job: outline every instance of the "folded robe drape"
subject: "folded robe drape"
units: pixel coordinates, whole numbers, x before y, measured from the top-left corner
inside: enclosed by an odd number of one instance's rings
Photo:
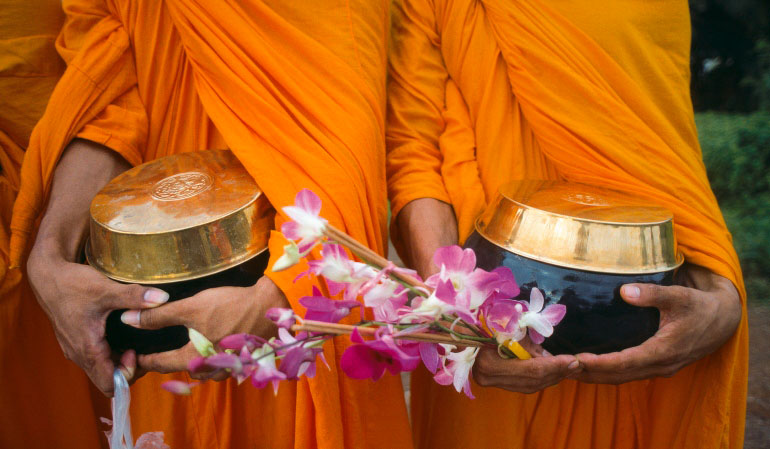
[[[709,186],[698,145],[689,93],[689,17],[687,1],[655,2],[636,1],[603,3],[532,0],[403,0],[394,11],[387,129],[389,192],[395,214],[412,199],[429,197],[453,203],[462,241],[472,232],[474,219],[502,184],[517,179],[557,179],[594,184],[631,192],[673,210],[678,243],[688,262],[700,265],[732,280],[746,300],[739,264],[717,204]],[[569,380],[531,396],[473,386],[477,400],[471,401],[444,387],[436,386],[424,371],[415,374],[412,390],[412,414],[415,443],[417,447],[654,448],[742,447],[747,375],[747,327],[744,317],[735,335],[718,351],[687,367],[669,379],[658,378],[616,386],[583,384]]]
[[[49,97],[66,66],[55,50],[54,42],[64,20],[60,2],[56,0],[30,2],[26,0],[6,0],[0,8],[0,448],[44,449],[55,447],[67,447],[70,442],[83,449],[101,448],[104,438],[98,418],[109,414],[109,402],[91,384],[84,372],[64,358],[47,317],[38,304],[21,270],[8,270],[10,229],[12,209],[19,187],[20,166],[34,125],[43,114]]]
[[[384,122],[385,46],[388,19],[387,2],[319,2],[298,6],[288,2],[114,1],[64,1],[68,19],[58,43],[68,67],[31,139],[21,172],[21,188],[12,219],[11,263],[19,264],[22,260],[35,219],[40,215],[60,152],[73,137],[87,138],[116,150],[132,165],[182,151],[229,147],[249,170],[276,209],[291,203],[298,189],[310,188],[322,198],[324,217],[377,251],[384,252],[387,208],[384,172]],[[136,433],[162,429],[171,447],[229,448],[264,447],[410,447],[409,428],[399,377],[388,376],[377,383],[351,380],[338,372],[337,363],[347,343],[342,338],[324,347],[331,369],[319,367],[316,378],[282,385],[278,395],[229,382],[196,386],[191,397],[172,397],[158,389],[161,381],[171,378],[187,379],[187,375],[149,375],[132,387],[132,416]],[[310,280],[292,283],[299,269],[271,276],[296,308],[300,297],[310,293]],[[270,243],[274,258],[281,254],[281,238],[275,234]]]

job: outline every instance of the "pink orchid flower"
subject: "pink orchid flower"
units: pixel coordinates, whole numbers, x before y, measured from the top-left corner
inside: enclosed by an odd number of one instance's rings
[[[171,380],[162,383],[160,387],[174,394],[181,395],[191,395],[191,388],[199,384],[197,382],[189,383],[181,381],[175,380]]]
[[[529,336],[533,343],[540,344],[548,337],[552,335],[555,326],[562,320],[566,313],[566,306],[559,304],[551,304],[543,309],[544,302],[544,297],[541,291],[536,288],[532,288],[530,295],[530,303],[522,302],[525,306],[524,311],[519,321],[519,325],[522,329],[529,328]]]
[[[251,355],[252,359],[257,363],[256,369],[251,374],[251,381],[253,386],[257,388],[264,388],[268,383],[272,383],[274,391],[277,394],[279,382],[286,379],[286,374],[277,369],[275,361],[275,354],[271,345],[264,345],[254,351]]]
[[[429,286],[437,287],[440,281],[450,281],[457,292],[457,305],[469,310],[474,311],[483,304],[486,299],[496,292],[501,283],[499,274],[495,272],[491,273],[481,269],[476,269],[476,256],[472,249],[463,249],[456,245],[439,248],[434,255],[434,263],[440,267],[440,272],[430,277],[426,282]]]
[[[329,287],[330,295],[335,295],[347,288],[350,295],[346,294],[346,299],[354,299],[357,294],[357,290],[362,285],[376,276],[377,271],[365,264],[350,259],[342,246],[337,244],[324,244],[321,253],[322,259],[308,262],[309,270],[299,276],[309,273],[324,277]]]
[[[266,340],[258,336],[244,333],[234,334],[225,337],[219,341],[218,346],[225,350],[241,351],[240,350],[245,347],[250,352],[252,351],[266,342]],[[269,309],[268,313],[274,309]]]
[[[294,337],[285,329],[281,328],[279,331],[279,339],[282,345],[289,348],[278,352],[283,356],[278,369],[285,374],[287,380],[296,380],[303,375],[310,378],[314,377],[316,370],[316,358],[323,350],[321,347],[304,344],[297,344],[298,340],[306,338],[307,334],[303,332]]]
[[[164,439],[164,432],[158,431],[154,432],[149,432],[142,434],[137,440],[134,449],[170,449],[169,445],[165,444]]]
[[[408,300],[407,289],[396,282],[389,279],[383,279],[382,281],[371,288],[363,295],[364,306],[372,308],[375,320],[380,321],[397,321],[399,318],[398,310],[405,306]]]
[[[349,315],[352,309],[361,305],[357,301],[349,300],[333,300],[323,296],[318,288],[313,286],[313,296],[307,296],[300,299],[299,303],[308,309],[304,319],[336,323],[343,318]]]
[[[416,352],[416,345],[402,347],[393,337],[387,328],[380,328],[375,335],[375,340],[365,341],[356,328],[349,338],[355,344],[347,348],[341,357],[341,366],[343,370],[349,377],[357,379],[367,379],[378,380],[382,377],[386,370],[392,374],[397,374],[401,372],[414,370],[419,364],[420,359]]]
[[[319,216],[321,208],[321,201],[319,197],[309,189],[304,189],[296,194],[294,205],[283,207],[282,210],[291,220],[282,224],[281,231],[288,239],[295,240],[300,240],[297,244],[300,254],[307,254],[323,236],[324,231],[329,221]]]
[[[296,321],[297,317],[292,309],[284,308],[270,308],[266,313],[266,317],[274,322],[279,328],[283,328],[288,329],[297,322]],[[221,347],[221,341],[220,344]]]
[[[522,328],[519,324],[520,319],[523,313],[523,306],[521,302],[508,299],[491,298],[484,306],[482,310],[486,325],[492,330],[498,343],[502,344],[510,340],[519,341],[526,336],[526,328]]]
[[[461,305],[457,304],[458,295],[450,280],[439,280],[438,284],[433,293],[426,298],[418,297],[413,300],[411,311],[408,307],[401,319],[408,319],[422,321],[426,320],[433,321],[440,319],[444,315],[455,315],[465,320],[470,323],[474,323],[477,321],[473,313],[469,310]]]
[[[474,399],[471,389],[469,377],[475,360],[480,348],[468,347],[461,351],[455,352],[450,351],[456,348],[452,345],[445,345],[441,345],[448,354],[442,358],[442,367],[434,376],[434,380],[441,385],[447,385],[452,384],[457,392],[463,391],[469,398]]]

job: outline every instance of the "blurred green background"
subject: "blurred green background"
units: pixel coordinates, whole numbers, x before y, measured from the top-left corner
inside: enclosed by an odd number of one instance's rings
[[[692,57],[691,62],[693,103],[696,110],[696,123],[709,178],[732,235],[743,268],[750,301],[770,302],[770,0],[690,0],[693,29]]]

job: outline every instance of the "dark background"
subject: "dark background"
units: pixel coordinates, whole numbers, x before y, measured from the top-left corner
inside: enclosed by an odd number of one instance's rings
[[[691,69],[692,77],[691,87],[699,137],[709,178],[731,231],[744,273],[748,294],[748,313],[750,336],[749,386],[748,392],[745,449],[770,448],[770,0],[690,0],[693,34]]]

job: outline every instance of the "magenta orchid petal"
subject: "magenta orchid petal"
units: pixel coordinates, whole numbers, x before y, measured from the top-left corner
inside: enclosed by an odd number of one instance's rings
[[[347,284],[342,282],[336,282],[326,278],[325,280],[328,288],[329,290],[330,295],[335,296],[341,292],[346,288]]]
[[[293,240],[298,240],[302,238],[300,234],[299,235],[300,228],[298,223],[291,221],[286,221],[281,226],[281,233],[287,238]]]
[[[434,381],[441,385],[451,385],[453,382],[453,374],[445,369],[447,368],[441,368],[433,377]]]
[[[436,266],[440,267],[444,266],[448,271],[469,274],[476,266],[476,256],[472,249],[463,249],[456,245],[438,248],[434,254],[433,260]]]
[[[295,197],[295,205],[300,208],[304,210],[308,213],[314,215],[318,215],[321,209],[322,203],[320,199],[312,190],[308,189],[302,189]]]
[[[444,302],[451,305],[455,304],[456,295],[456,291],[451,281],[447,280],[438,283],[435,292],[435,297]]]
[[[499,276],[498,290],[501,296],[508,298],[516,298],[520,293],[520,289],[510,268],[502,266],[491,271]]]
[[[359,344],[348,347],[344,352],[341,359],[341,369],[350,377],[356,379],[366,379],[379,380],[385,372],[385,367],[380,358],[378,352],[363,344]]]
[[[162,383],[160,387],[174,394],[181,395],[191,395],[191,388],[198,384],[197,382],[193,383],[189,383],[181,381],[175,380],[171,380]]]
[[[287,329],[294,325],[296,321],[296,316],[292,309],[284,308],[271,308],[267,311],[265,316],[275,322],[278,327]]]
[[[392,375],[404,371],[410,371],[419,366],[418,345],[411,342],[401,345],[390,334],[390,330],[386,328],[380,328],[375,335],[375,340],[364,341],[356,328],[351,335],[351,341],[358,343],[346,349],[341,360],[341,365],[344,372],[351,377],[359,379],[369,378],[377,381],[387,369]]]
[[[546,307],[541,313],[541,314],[552,326],[556,326],[563,319],[566,314],[567,308],[562,304],[551,304]]]
[[[528,332],[530,340],[535,344],[541,344],[545,341],[545,337],[538,332],[534,329],[530,328]]]
[[[438,345],[431,343],[419,343],[419,351],[422,362],[429,371],[434,374],[437,372],[440,362],[438,351]]]
[[[286,379],[291,380],[296,380],[308,369],[308,365],[314,365],[314,364],[318,350],[301,346],[295,346],[286,351],[278,369],[286,375]]]
[[[475,399],[475,397],[472,393],[470,380],[469,381],[468,379],[463,387],[463,393],[470,399]]]
[[[228,369],[234,372],[239,372],[242,368],[242,364],[240,359],[237,355],[228,353],[219,353],[206,358],[206,365],[213,368],[222,369]]]
[[[234,334],[223,338],[218,344],[222,349],[229,350],[227,349],[238,351],[245,347],[251,352],[266,341],[263,338],[253,335],[243,333],[241,334]]]
[[[195,356],[188,364],[188,371],[192,373],[196,373],[205,370],[207,367],[206,362],[206,358],[202,356]]]
[[[300,299],[299,303],[307,309],[305,319],[335,323],[339,322],[343,318],[350,314],[352,308],[360,306],[357,301],[349,300],[334,300],[321,296],[318,289],[314,286],[313,290],[314,296],[307,296]]]

